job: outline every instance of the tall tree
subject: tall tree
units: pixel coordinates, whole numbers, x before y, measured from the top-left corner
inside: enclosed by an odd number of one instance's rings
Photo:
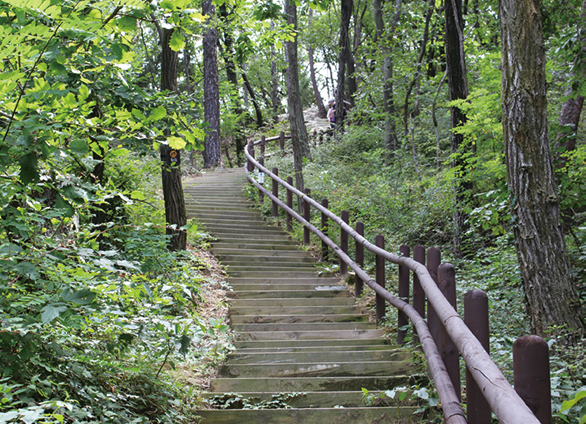
[[[571,342],[584,336],[585,330],[578,297],[573,286],[561,224],[560,209],[554,177],[548,136],[545,61],[545,50],[542,33],[541,0],[500,0],[502,57],[502,112],[507,179],[512,201],[511,208],[516,224],[514,228],[516,246],[532,329],[537,335],[545,335],[551,328]]]
[[[445,49],[450,101],[468,98],[468,87],[464,48],[464,22],[462,18],[462,0],[445,0]],[[466,176],[466,158],[463,134],[452,131],[451,136],[451,153],[454,157],[452,164],[456,172],[455,184],[456,196],[456,205],[453,216],[454,222],[454,230],[453,245],[454,253],[457,257],[461,256],[462,246],[462,238],[467,226],[467,214],[463,211],[466,200],[466,193],[472,189],[471,181]],[[452,106],[450,110],[451,120],[451,128],[453,129],[466,123],[466,117],[464,111],[456,106]]]
[[[288,65],[287,70],[287,89],[288,111],[294,160],[295,182],[296,187],[299,191],[303,191],[304,185],[302,170],[304,158],[311,159],[307,131],[305,125],[301,97],[299,81],[297,38],[297,9],[294,1],[285,0],[285,10],[288,25],[292,25],[295,32],[293,40],[285,43],[287,54]]]
[[[308,56],[309,62],[310,76],[314,93],[316,104],[318,108],[318,116],[322,118],[326,118],[327,113],[318,87],[317,82],[314,64],[314,51],[313,47],[310,42],[308,48]],[[313,9],[310,8],[309,13],[309,19],[308,26],[311,27],[313,18]]]
[[[338,75],[336,95],[336,112],[335,117],[336,123],[336,127],[342,130],[345,117],[346,82],[347,66],[349,62],[348,57],[351,56],[351,48],[349,36],[349,26],[352,15],[353,7],[353,0],[341,0],[341,11],[340,30],[339,45],[338,68]],[[348,74],[350,73],[350,69],[348,69]]]
[[[395,13],[387,35],[385,31],[383,8],[383,0],[373,0],[373,12],[376,29],[375,34],[375,41],[382,45],[383,61],[383,105],[385,116],[385,147],[387,151],[387,161],[390,157],[390,153],[398,148],[398,139],[396,134],[395,117],[395,109],[393,89],[393,67],[392,44],[392,35],[399,21],[401,6],[401,0],[396,0]]]
[[[162,161],[162,180],[167,228],[166,233],[172,237],[169,244],[170,250],[186,250],[187,234],[182,228],[187,224],[184,195],[181,179],[181,174],[180,167],[176,166],[170,166],[166,160],[169,154],[172,149],[167,145],[161,145],[160,150]],[[178,60],[178,52],[171,49],[170,43],[174,30],[173,28],[162,28],[157,24],[161,42],[161,91],[177,92]],[[171,135],[168,129],[164,132],[167,136]]]
[[[232,101],[234,105],[232,110],[240,119],[244,119],[243,116],[244,112],[239,93],[239,86],[237,70],[234,58],[234,41],[230,25],[233,13],[233,9],[228,9],[226,3],[220,4],[220,16],[223,22],[224,46],[223,53],[223,57],[225,65],[227,79],[233,86],[234,93]],[[243,164],[244,154],[244,147],[246,142],[246,138],[243,125],[237,125],[236,130],[235,142],[236,158],[237,165],[240,166]]]
[[[215,15],[215,7],[212,3],[212,0],[205,0],[203,3],[203,14],[209,16],[206,22],[206,27],[203,37],[203,53],[204,73],[203,77],[204,85],[204,114],[205,120],[209,125],[206,132],[203,155],[204,161],[204,167],[208,168],[222,165],[220,135],[220,110],[218,74],[217,49],[217,31],[215,24],[212,20]]]

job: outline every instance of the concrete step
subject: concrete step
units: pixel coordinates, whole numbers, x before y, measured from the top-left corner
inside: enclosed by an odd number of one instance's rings
[[[298,271],[295,267],[295,270],[283,271],[279,269],[272,268],[272,269],[267,268],[267,269],[260,271],[256,270],[236,270],[234,269],[228,272],[230,278],[236,277],[239,278],[277,278],[281,277],[290,278],[315,278],[321,276],[326,277],[331,277],[335,274],[327,272],[318,273],[317,271]]]
[[[354,299],[351,297],[333,297],[329,298],[290,298],[268,299],[230,299],[228,302],[230,306],[239,307],[254,307],[258,308],[263,307],[294,307],[317,306],[350,306],[354,305]]]
[[[263,316],[268,315],[292,315],[296,314],[303,315],[316,315],[355,314],[360,313],[360,309],[356,306],[343,305],[325,306],[320,305],[308,306],[302,306],[296,305],[288,307],[280,306],[265,306],[261,307],[257,306],[243,306],[231,305],[229,313],[230,317],[245,315],[259,315]]]
[[[250,253],[255,251],[247,251],[240,254],[229,254],[221,253],[217,252],[212,252],[217,258],[223,262],[240,265],[241,264],[252,263],[256,264],[273,263],[279,263],[284,265],[291,264],[309,264],[314,267],[317,261],[307,252],[300,252],[280,251],[273,251],[277,253],[266,255],[259,253],[252,255]]]
[[[231,286],[235,292],[248,291],[291,291],[306,290],[326,292],[330,292],[347,291],[347,287],[343,285],[327,285],[305,284],[255,284],[251,283],[245,284],[230,282]]]
[[[318,360],[322,363],[332,362],[336,363],[348,361],[353,362],[380,361],[402,361],[411,359],[411,355],[407,352],[399,349],[377,350],[350,350],[347,346],[345,350],[320,350],[299,351],[291,352],[286,349],[282,352],[274,352],[266,353],[262,352],[242,353],[234,353],[227,356],[227,361],[228,365],[243,364],[272,364],[295,363],[308,363]]]
[[[344,288],[341,290],[309,290],[305,289],[295,290],[240,290],[229,293],[229,296],[233,298],[244,299],[284,298],[308,298],[317,297],[321,298],[340,297],[351,297],[349,292]]]
[[[290,315],[232,315],[230,318],[231,323],[235,325],[247,323],[308,323],[341,322],[368,322],[368,317],[363,314],[322,314],[304,315],[292,314]]]
[[[389,376],[362,376],[356,377],[352,376],[310,377],[291,377],[281,378],[277,377],[249,378],[213,378],[211,381],[210,390],[214,392],[231,392],[260,391],[277,393],[286,392],[329,391],[358,391],[365,387],[368,390],[389,390],[395,387],[408,384],[411,376],[405,375],[393,375]]]
[[[335,340],[340,340],[351,339],[356,340],[381,338],[384,334],[383,330],[370,329],[356,330],[350,329],[348,330],[332,330],[312,331],[308,330],[292,331],[248,331],[244,333],[236,333],[234,337],[238,340],[262,340],[266,341],[283,340],[313,340],[311,341],[328,339]]]
[[[226,409],[198,411],[202,418],[201,424],[229,423],[248,424],[349,424],[384,424],[409,422],[411,416],[418,407],[385,408],[381,407],[357,407],[355,408],[332,408],[272,409]]]
[[[382,339],[329,339],[322,339],[318,340],[238,340],[234,341],[234,346],[239,350],[243,350],[247,352],[253,349],[257,350],[261,349],[264,351],[270,350],[295,349],[302,350],[306,348],[320,350],[342,350],[351,348],[353,350],[371,350],[397,348],[390,340]]]
[[[226,377],[246,378],[259,377],[277,377],[281,378],[294,377],[316,377],[367,376],[378,376],[401,375],[407,372],[412,368],[410,362],[400,361],[363,361],[358,362],[337,362],[317,363],[313,362],[307,363],[283,364],[229,364],[220,367],[218,373],[219,378]]]
[[[301,322],[295,323],[246,323],[236,324],[234,322],[232,326],[234,331],[242,333],[265,332],[290,332],[313,331],[349,330],[370,330],[376,328],[375,324],[365,321],[360,322],[319,322],[305,323]]]
[[[285,277],[275,278],[240,278],[234,277],[230,278],[230,284],[254,285],[259,284],[272,286],[299,285],[331,287],[332,286],[341,286],[339,277],[328,278],[320,276],[321,274],[311,278],[289,278]]]

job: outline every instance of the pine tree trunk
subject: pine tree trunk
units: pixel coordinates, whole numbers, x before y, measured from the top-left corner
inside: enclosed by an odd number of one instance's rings
[[[287,87],[288,111],[294,160],[295,180],[296,188],[302,192],[304,188],[303,176],[302,171],[304,158],[311,159],[307,131],[305,125],[300,93],[298,64],[297,47],[297,36],[294,40],[286,43],[288,65],[287,72]],[[285,12],[287,15],[287,23],[294,26],[297,31],[297,12],[295,3],[285,0]]]
[[[181,172],[179,167],[175,166],[171,167],[167,165],[164,159],[170,149],[165,145],[161,145],[160,150],[162,161],[162,181],[167,227],[166,234],[172,236],[169,245],[169,250],[185,250],[186,246],[187,236],[185,231],[180,229],[187,224],[184,195],[181,180]],[[176,92],[177,88],[178,62],[178,53],[169,48],[169,43],[174,29],[167,29],[163,28],[160,33],[162,35],[161,40],[162,53],[161,54],[161,90]],[[167,129],[166,135],[170,135]]]
[[[235,114],[243,120],[244,111],[241,104],[241,100],[239,94],[238,76],[234,59],[234,41],[232,35],[228,26],[230,13],[225,3],[220,6],[220,14],[224,23],[224,60],[226,71],[226,75],[228,80],[232,85],[236,94],[234,94],[233,99],[234,105],[233,110]],[[246,143],[246,138],[244,130],[244,125],[237,125],[235,139],[236,161],[238,167],[244,165],[244,147]]]
[[[382,44],[383,60],[383,104],[385,115],[385,140],[384,144],[387,152],[386,159],[389,161],[393,151],[397,150],[398,146],[398,139],[396,134],[394,94],[393,87],[393,71],[392,50],[390,36],[388,38],[385,32],[383,13],[383,4],[382,0],[373,0],[373,12],[376,28],[375,39]],[[397,0],[395,13],[390,31],[392,33],[398,22],[400,14],[401,0]]]
[[[321,119],[326,118],[327,112],[324,106],[324,103],[319,90],[316,77],[314,65],[314,51],[312,46],[308,46],[308,54],[310,74],[311,81],[318,110],[318,115]],[[313,9],[310,8],[309,13],[309,19],[308,26],[311,27],[312,23],[313,13]]]
[[[204,85],[204,119],[210,125],[206,130],[203,155],[205,169],[206,168],[221,166],[222,162],[221,154],[220,131],[220,110],[217,55],[217,31],[213,23],[209,23],[203,35],[203,51],[204,73],[203,77]],[[205,0],[203,3],[203,14],[211,17],[215,15],[215,7],[212,3],[212,0]]]
[[[502,56],[502,98],[503,124],[507,178],[512,200],[511,208],[515,223],[516,246],[532,329],[537,334],[543,336],[550,330],[571,342],[585,334],[578,298],[574,289],[561,226],[559,203],[555,185],[548,137],[545,62],[545,50],[542,34],[540,0],[501,0],[500,5]]]
[[[343,131],[344,126],[345,112],[346,68],[348,64],[348,56],[351,55],[350,49],[349,30],[349,25],[352,14],[353,6],[353,0],[341,0],[341,11],[340,32],[339,45],[338,68],[338,75],[336,97],[336,110],[335,115],[336,127],[338,131]]]
[[[462,7],[462,0],[445,0],[445,6],[446,58],[450,101],[468,98],[468,89],[464,50]],[[453,251],[456,257],[462,257],[462,239],[467,229],[468,216],[464,211],[466,200],[466,193],[472,189],[471,180],[466,177],[466,161],[463,155],[465,153],[463,143],[464,139],[463,134],[451,133],[451,152],[454,157],[452,165],[455,170],[456,205],[453,217],[454,223]],[[454,106],[450,108],[451,120],[451,127],[455,128],[466,123],[466,116],[460,108]]]

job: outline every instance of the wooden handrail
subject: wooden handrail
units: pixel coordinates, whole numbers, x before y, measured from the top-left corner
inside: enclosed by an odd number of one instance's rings
[[[472,376],[483,393],[492,410],[501,422],[507,424],[539,424],[539,421],[509,383],[485,350],[441,292],[425,266],[408,257],[397,256],[372,244],[337,216],[323,206],[278,177],[256,161],[249,151],[250,145],[245,149],[245,155],[250,163],[285,188],[335,222],[367,250],[383,257],[390,262],[405,266],[416,274],[423,289],[442,323],[461,354]],[[412,306],[396,297],[380,286],[331,240],[318,229],[273,195],[256,181],[245,167],[249,181],[332,248],[335,253],[367,284],[378,294],[407,315],[414,325],[429,365],[429,369],[436,386],[447,424],[467,423],[464,414],[442,359],[430,333],[427,324]]]

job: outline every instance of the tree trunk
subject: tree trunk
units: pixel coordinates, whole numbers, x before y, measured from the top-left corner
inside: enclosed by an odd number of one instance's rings
[[[203,54],[204,72],[203,76],[204,86],[204,119],[210,125],[206,129],[203,156],[205,169],[222,165],[220,135],[220,110],[217,55],[217,31],[213,23],[208,20],[208,24],[203,36]],[[205,0],[203,3],[203,14],[211,17],[215,15],[215,7],[212,3],[212,0]]]
[[[278,123],[279,118],[278,117],[280,98],[279,92],[278,81],[277,67],[275,57],[276,56],[274,47],[271,45],[271,72],[272,88],[271,92],[272,112],[272,117],[274,124]],[[274,30],[274,22],[271,22],[271,30]]]
[[[462,7],[461,0],[446,0],[445,5],[446,58],[450,101],[468,98],[468,89],[464,50]],[[455,226],[454,231],[453,246],[455,257],[462,257],[462,238],[467,228],[468,217],[464,210],[464,205],[466,201],[466,193],[472,189],[471,181],[466,176],[466,160],[464,155],[463,134],[451,133],[451,152],[454,158],[451,166],[455,168],[455,179],[456,205],[453,217]],[[466,116],[460,108],[454,106],[450,108],[451,120],[451,128],[455,128],[466,123]]]
[[[555,151],[554,155],[555,165],[556,169],[564,169],[567,163],[567,158],[563,153],[574,151],[576,147],[577,132],[584,101],[584,97],[574,90],[573,86],[575,80],[582,81],[586,80],[586,65],[578,63],[584,60],[586,53],[586,0],[584,0],[581,9],[580,21],[582,24],[578,31],[582,36],[582,41],[580,39],[582,58],[575,58],[574,68],[578,71],[573,77],[569,84],[565,94],[568,98],[562,105],[559,122],[561,130],[557,135],[555,143]]]
[[[294,159],[295,185],[298,190],[303,192],[304,188],[303,176],[302,171],[304,158],[311,159],[307,132],[304,121],[299,84],[298,58],[297,55],[297,35],[294,40],[286,42],[287,58],[288,62],[287,73],[287,88],[288,110]],[[297,31],[297,12],[295,3],[285,0],[285,12],[287,16],[287,23],[293,26],[295,31]],[[299,201],[299,206],[303,203]]]
[[[258,103],[256,95],[248,79],[245,69],[244,65],[242,63],[241,68],[241,74],[247,91],[252,101],[254,109],[255,109],[257,126],[259,128],[263,126],[263,119],[262,112]]]
[[[314,65],[314,51],[311,45],[308,48],[309,66],[310,72],[310,76],[315,97],[316,103],[318,110],[318,115],[321,119],[326,118],[327,112],[324,106],[324,103],[319,90],[316,77]],[[310,28],[312,24],[313,13],[313,9],[310,8],[309,13],[309,20],[308,24]]]
[[[244,112],[241,103],[239,92],[238,77],[236,69],[236,65],[234,59],[234,42],[229,25],[229,16],[232,11],[229,11],[225,3],[220,6],[220,15],[224,23],[224,54],[223,54],[226,71],[226,75],[228,80],[233,86],[235,93],[232,100],[234,102],[233,111],[242,121]],[[246,136],[244,130],[244,125],[237,125],[236,129],[235,140],[236,160],[237,166],[242,166],[244,162],[244,147],[246,143]]]
[[[187,222],[184,195],[181,180],[181,175],[180,168],[176,166],[170,166],[166,164],[165,159],[170,149],[167,145],[161,145],[160,150],[162,161],[162,181],[167,227],[166,234],[172,236],[168,246],[170,250],[186,250],[187,233],[180,228],[185,226]],[[163,28],[161,32],[161,90],[176,92],[177,88],[178,62],[178,53],[172,50],[168,45],[174,30]],[[166,135],[170,135],[169,131],[165,130]]]
[[[338,75],[336,95],[336,108],[335,117],[336,127],[339,132],[343,131],[344,126],[343,122],[345,118],[345,87],[346,67],[348,63],[347,59],[350,54],[349,25],[352,14],[353,6],[353,0],[341,0],[341,19],[339,45],[338,68]]]
[[[502,98],[503,126],[508,183],[512,201],[511,208],[515,223],[514,230],[516,246],[532,329],[538,335],[545,336],[549,330],[571,342],[577,340],[585,334],[578,297],[574,289],[563,236],[561,229],[560,209],[555,185],[548,137],[545,62],[545,48],[543,43],[540,4],[540,0],[500,0],[502,57]]]
[[[385,33],[383,14],[383,0],[373,0],[373,13],[376,27],[375,40],[382,43],[383,63],[383,105],[385,116],[385,148],[387,152],[386,161],[390,160],[391,155],[398,147],[398,139],[396,134],[395,117],[395,110],[393,86],[392,36],[400,16],[401,0],[396,0],[396,9],[391,28],[387,37]]]

